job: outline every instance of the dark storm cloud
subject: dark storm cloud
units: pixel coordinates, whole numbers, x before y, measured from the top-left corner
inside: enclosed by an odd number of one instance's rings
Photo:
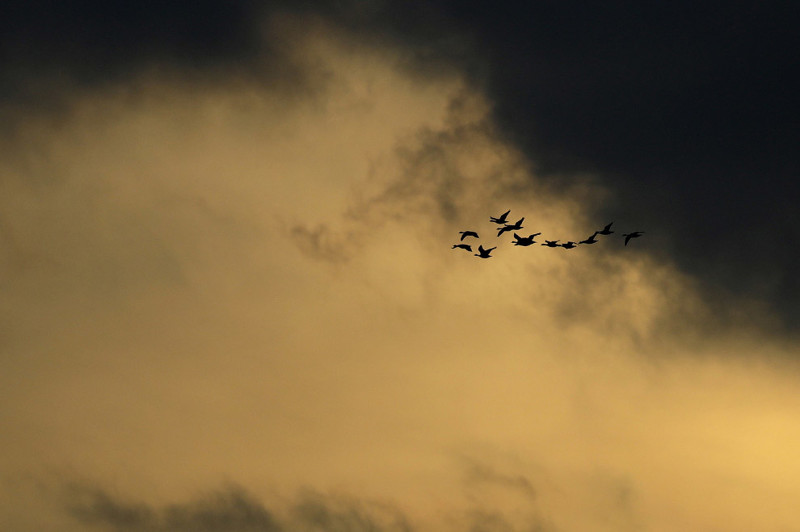
[[[502,128],[523,147],[539,167],[539,173],[563,183],[562,176],[582,170],[598,172],[617,198],[599,209],[600,218],[627,220],[648,232],[651,248],[676,257],[680,265],[712,286],[769,299],[793,327],[800,326],[800,286],[794,273],[800,265],[797,201],[799,197],[796,96],[800,82],[800,68],[796,62],[798,9],[782,2],[737,3],[543,2],[467,5],[444,1],[426,9],[470,36],[488,67],[480,81],[495,104],[495,114]],[[430,21],[420,21],[416,27],[407,18],[405,24],[426,36]]]
[[[211,75],[246,69],[250,75],[265,77],[271,82],[298,83],[297,72],[286,65],[283,46],[272,39],[276,30],[264,23],[274,14],[310,15],[328,19],[361,35],[383,41],[402,39],[409,50],[408,61],[423,66],[427,58],[441,57],[446,49],[461,50],[454,33],[441,30],[447,16],[440,9],[438,19],[425,16],[425,8],[409,19],[399,4],[353,0],[340,2],[309,0],[298,2],[286,0],[204,0],[188,3],[175,0],[130,2],[124,1],[79,0],[74,2],[10,0],[0,8],[0,98],[18,103],[26,101],[37,105],[44,94],[51,95],[71,84],[90,85],[118,79],[143,68],[160,67],[176,68],[186,75]],[[422,22],[425,26],[424,38],[415,38]]]
[[[501,131],[520,146],[556,187],[567,183],[576,172],[593,171],[611,190],[613,199],[597,207],[597,218],[629,222],[632,229],[647,230],[647,251],[676,259],[684,270],[698,277],[711,295],[721,290],[767,299],[794,329],[800,326],[800,284],[795,273],[800,267],[800,218],[796,206],[800,193],[796,95],[800,86],[800,66],[796,60],[798,9],[786,2],[674,2],[666,3],[569,1],[490,4],[437,1],[256,2],[251,0],[184,2],[51,2],[6,2],[0,14],[0,98],[41,108],[65,85],[103,82],[149,66],[165,65],[187,74],[214,75],[234,69],[277,83],[296,85],[303,79],[271,39],[264,17],[275,12],[314,14],[340,24],[367,45],[402,44],[410,71],[430,76],[444,65],[459,69],[490,96]],[[456,216],[444,195],[439,201],[447,216]]]
[[[232,2],[204,1],[188,4],[176,1],[110,2],[83,0],[68,3],[44,0],[25,2],[13,0],[4,4],[1,26],[2,59],[7,75],[14,72],[48,69],[93,77],[106,77],[137,62],[160,59],[195,63],[199,66],[224,59],[234,59],[254,53],[258,47],[253,3],[246,1]]]
[[[87,88],[134,79],[142,71],[152,71],[189,80],[215,80],[238,77],[261,82],[272,88],[290,88],[289,93],[298,94],[312,82],[288,56],[274,30],[266,27],[267,15],[273,13],[308,13],[311,5],[281,1],[261,2],[249,0],[205,0],[189,3],[171,0],[142,2],[85,0],[66,2],[39,0],[28,2],[13,0],[0,7],[0,114],[7,129],[20,115],[19,110],[57,113],[63,110],[74,89]]]
[[[796,61],[798,9],[781,2],[685,2],[658,4],[625,1],[597,3],[577,1],[486,4],[443,1],[405,3],[379,2],[339,10],[327,8],[327,15],[349,28],[408,46],[413,52],[412,70],[430,72],[426,65],[447,63],[458,67],[489,95],[501,131],[525,150],[537,167],[537,177],[547,177],[556,188],[585,171],[594,172],[611,191],[614,199],[596,207],[598,219],[625,221],[647,233],[648,252],[676,259],[683,270],[698,277],[712,300],[725,291],[767,300],[793,330],[800,327],[800,284],[794,272],[800,268],[800,217],[795,206],[800,198],[796,94],[800,88],[800,67]]]

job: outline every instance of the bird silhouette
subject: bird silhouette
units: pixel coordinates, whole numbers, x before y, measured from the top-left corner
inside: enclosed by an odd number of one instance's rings
[[[538,233],[532,234],[527,237],[522,237],[515,233],[514,232],[515,241],[512,243],[517,246],[529,246],[535,243],[535,237],[541,234],[540,232]]]
[[[476,256],[482,258],[491,258],[490,254],[492,250],[496,249],[496,247],[488,248],[490,249],[484,249],[480,244],[478,249],[479,253],[473,254]]]
[[[490,221],[501,225],[506,223],[507,218],[508,214],[509,216],[510,210],[508,210],[500,216],[498,217],[490,217]]]
[[[565,243],[560,245],[562,247],[566,249],[571,249],[577,246],[577,243],[576,243],[572,241],[569,241]]]
[[[511,225],[506,225],[498,229],[497,237],[498,236],[499,237],[505,232],[513,229]]]
[[[472,250],[471,246],[467,244],[454,244],[452,247],[452,249],[454,249],[458,248],[463,249],[469,252],[473,251]]]
[[[479,236],[477,232],[473,231],[461,231],[458,233],[462,235],[461,236],[460,240],[464,241],[464,238],[471,236],[478,238],[479,238]]]
[[[593,244],[599,241],[594,237],[598,234],[597,230],[595,233],[586,239],[579,242],[579,244]]]
[[[633,238],[637,238],[641,236],[644,232],[642,231],[636,231],[630,233],[624,234],[621,236],[625,237],[625,244],[623,245],[627,246],[628,242]]]
[[[607,225],[606,225],[604,229],[600,231],[598,231],[594,234],[606,235],[609,235],[615,232],[610,230],[610,229],[614,222],[612,222]]]
[[[505,226],[498,229],[498,237],[504,233],[502,232],[519,230],[523,228],[522,224],[524,217],[511,225],[507,224]]]
[[[558,240],[546,240],[545,242],[540,245],[550,247],[552,248],[557,247],[559,247]]]

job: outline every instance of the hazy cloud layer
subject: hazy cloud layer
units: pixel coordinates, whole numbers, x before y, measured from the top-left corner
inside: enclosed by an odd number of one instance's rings
[[[618,233],[593,246],[575,249],[519,248],[496,236],[487,218],[511,208],[513,218],[525,216],[526,230],[562,240],[584,238],[610,221],[595,214],[621,200],[592,173],[573,174],[563,182],[541,179],[535,165],[492,118],[492,102],[464,76],[448,70],[430,78],[408,69],[408,50],[366,40],[320,19],[275,18],[285,55],[307,83],[296,93],[238,76],[201,80],[165,72],[145,71],[123,82],[66,90],[60,112],[14,108],[16,127],[3,138],[0,168],[0,325],[4,370],[0,375],[0,462],[2,513],[15,530],[148,530],[193,529],[316,530],[719,530],[787,529],[798,522],[797,344],[761,325],[771,322],[762,302],[730,295],[721,303],[645,238],[625,248]],[[463,229],[476,229],[497,256],[483,261],[451,246]],[[65,507],[57,489],[37,485],[76,484]],[[635,222],[621,215],[614,220],[620,233]],[[230,480],[242,488],[213,491]]]

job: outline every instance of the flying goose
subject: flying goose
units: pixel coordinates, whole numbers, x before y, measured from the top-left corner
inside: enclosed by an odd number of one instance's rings
[[[555,247],[559,247],[558,240],[546,240],[544,244],[543,242],[541,245],[553,248]]]
[[[498,217],[490,217],[490,221],[501,225],[506,223],[507,218],[508,214],[509,216],[510,210],[508,210],[500,216]]]
[[[594,234],[584,240],[580,241],[579,244],[593,244],[599,241],[594,237],[598,234],[597,230]]]
[[[513,244],[519,246],[529,246],[535,243],[535,237],[541,234],[540,232],[538,233],[532,234],[527,237],[522,237],[515,233],[514,232],[515,241],[513,241]]]
[[[470,245],[466,244],[454,244],[452,247],[452,249],[456,249],[457,248],[463,249],[469,252],[473,251],[472,250]]]
[[[479,236],[477,232],[473,231],[461,231],[458,233],[462,235],[461,236],[460,240],[464,241],[464,238],[471,236],[478,238],[479,238]]]
[[[565,243],[560,245],[562,247],[566,249],[571,249],[577,246],[577,243],[576,243],[572,241],[569,241]]]
[[[480,244],[478,249],[479,253],[473,254],[476,256],[482,258],[491,258],[490,254],[492,250],[496,249],[496,247],[488,248],[490,249],[484,249]]]
[[[498,229],[498,237],[502,235],[502,233],[506,231],[510,231],[519,230],[523,228],[522,223],[525,217],[523,217],[512,225],[507,224],[502,227]]]
[[[610,229],[614,222],[612,222],[607,225],[606,225],[604,229],[600,231],[597,231],[596,234],[607,235],[614,233],[615,232],[610,230]]]
[[[625,237],[625,244],[624,244],[626,247],[631,238],[637,238],[641,236],[644,232],[642,231],[636,231],[630,233],[624,234],[621,236]]]

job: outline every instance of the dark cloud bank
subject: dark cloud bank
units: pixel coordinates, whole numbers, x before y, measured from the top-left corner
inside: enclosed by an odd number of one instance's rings
[[[291,73],[277,51],[266,48],[271,61],[264,62],[263,16],[277,10],[321,15],[374,41],[401,44],[409,50],[410,65],[425,74],[431,65],[449,63],[465,71],[492,99],[501,129],[529,154],[543,176],[558,184],[576,172],[594,172],[616,199],[596,213],[599,220],[613,220],[648,232],[640,244],[651,252],[662,253],[702,280],[711,292],[723,290],[767,299],[793,331],[800,329],[800,253],[797,108],[800,68],[796,60],[798,9],[787,2],[672,2],[668,3],[552,1],[501,4],[446,1],[374,2],[270,2],[209,0],[198,2],[82,2],[6,2],[0,14],[0,93],[6,108],[45,106],[63,85],[102,83],[154,65],[164,65],[197,75],[217,75],[220,69],[248,70],[259,56],[259,74],[273,82]]]
[[[103,489],[74,485],[69,491],[67,509],[76,522],[96,527],[101,530],[141,532],[178,532],[182,531],[229,532],[278,532],[287,530],[364,531],[411,531],[403,514],[392,509],[355,501],[340,500],[313,492],[306,493],[291,507],[286,515],[281,516],[243,489],[234,486],[221,489],[213,493],[185,502],[160,506],[125,500]]]
[[[390,503],[306,490],[280,506],[270,506],[239,486],[228,486],[187,501],[157,505],[129,500],[99,486],[73,485],[65,490],[64,508],[74,522],[98,531],[121,532],[284,532],[308,531],[329,532],[410,532],[429,528],[415,522],[400,509]],[[513,531],[521,529],[543,531],[553,529],[543,519],[529,515],[521,526],[514,524],[504,512],[477,506],[447,519],[459,529],[476,532]]]

